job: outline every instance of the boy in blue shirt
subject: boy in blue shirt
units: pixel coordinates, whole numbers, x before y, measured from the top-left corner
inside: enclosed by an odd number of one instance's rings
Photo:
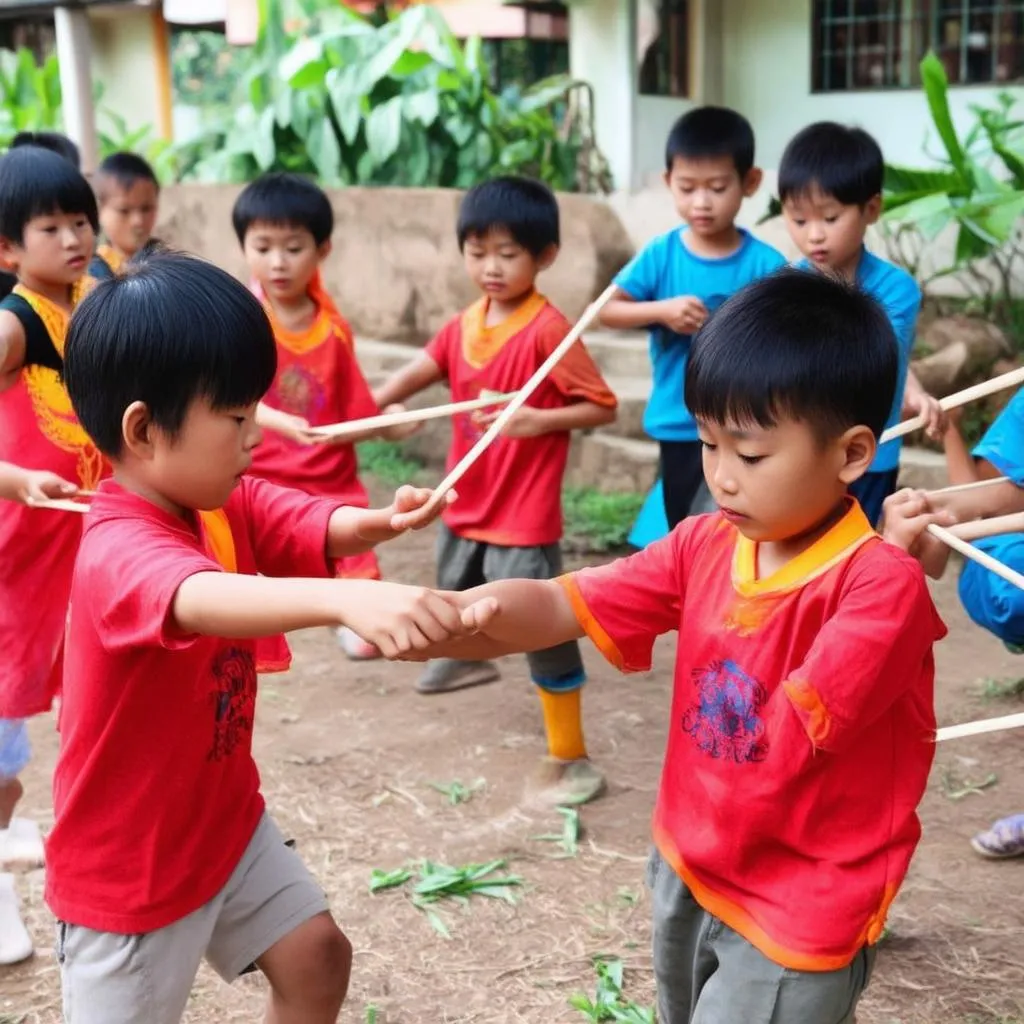
[[[667,138],[665,179],[685,228],[675,228],[650,242],[615,278],[620,293],[605,306],[601,318],[604,325],[619,329],[649,328],[654,381],[644,418],[644,430],[659,443],[665,510],[670,529],[689,514],[703,482],[702,450],[695,421],[683,400],[683,385],[692,336],[713,311],[740,288],[784,265],[782,255],[734,224],[743,199],[757,192],[763,173],[754,164],[754,134],[748,121],[733,110],[708,106],[689,111],[676,122]]]
[[[818,122],[800,131],[786,147],[779,169],[778,188],[786,225],[791,237],[804,256],[801,266],[835,274],[855,283],[884,306],[900,344],[900,372],[896,395],[887,428],[899,423],[903,417],[924,415],[928,433],[938,440],[946,422],[938,401],[926,393],[909,367],[922,293],[912,275],[868,252],[863,245],[867,228],[878,220],[881,211],[884,170],[883,155],[876,141],[866,131],[832,122]],[[885,499],[896,490],[902,441],[898,439],[881,445],[870,470],[850,488],[870,521],[877,526]]]

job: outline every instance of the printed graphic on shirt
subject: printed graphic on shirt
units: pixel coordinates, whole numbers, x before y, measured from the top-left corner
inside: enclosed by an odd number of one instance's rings
[[[240,745],[245,749],[253,728],[256,688],[256,669],[252,651],[233,647],[219,653],[211,668],[213,680],[210,693],[210,700],[214,709],[214,732],[212,746],[207,756],[207,761],[218,761],[230,757]]]
[[[286,412],[314,421],[326,403],[325,389],[316,375],[297,361],[284,369],[272,386],[270,393],[272,404]]]
[[[763,761],[767,754],[767,744],[764,739],[765,725],[760,713],[767,699],[764,686],[747,674],[732,660],[713,661],[708,667],[695,670],[693,676],[698,701],[685,712],[682,721],[682,729],[691,736],[700,750],[716,759],[731,759],[738,763]]]

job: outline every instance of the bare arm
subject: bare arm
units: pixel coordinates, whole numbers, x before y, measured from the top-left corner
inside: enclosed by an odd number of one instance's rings
[[[410,397],[442,379],[442,373],[436,362],[428,355],[424,353],[411,363],[393,375],[387,382],[374,392],[374,398],[380,408],[403,402]]]
[[[635,301],[625,290],[619,289],[616,297],[608,302],[601,311],[600,320],[607,327],[626,330],[647,328],[653,324],[660,324],[680,334],[692,334],[702,326],[708,316],[708,312],[702,301],[694,296],[682,296],[654,301]]]
[[[64,479],[49,471],[28,469],[11,463],[0,462],[0,499],[29,503],[36,500],[73,497],[78,490],[77,485]]]
[[[199,572],[187,578],[177,589],[171,608],[172,624],[185,635],[202,635],[235,638],[252,638],[321,625],[347,625],[363,638],[377,645],[388,658],[404,657],[466,632],[456,605],[437,593],[421,588],[364,580],[276,578],[217,572]]]
[[[421,529],[433,522],[457,495],[450,493],[446,501],[432,509],[427,508],[434,491],[428,489],[403,486],[396,493],[392,505],[378,509],[365,509],[349,506],[340,507],[331,515],[328,526],[327,557],[334,559],[367,551],[408,531]]]
[[[515,438],[536,437],[552,433],[597,427],[614,422],[617,415],[616,408],[584,400],[556,408],[542,409],[526,405],[519,409],[508,422],[502,432],[504,436]],[[480,425],[488,425],[501,414],[499,410],[477,417]]]
[[[15,315],[6,310],[0,310],[0,391],[6,390],[16,382],[18,374],[24,364],[26,349],[26,339],[23,326]]]

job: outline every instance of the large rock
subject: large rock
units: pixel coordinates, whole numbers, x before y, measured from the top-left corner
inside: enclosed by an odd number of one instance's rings
[[[329,191],[336,218],[333,249],[323,268],[324,280],[358,335],[420,343],[430,338],[447,319],[478,297],[464,270],[454,231],[461,192],[439,189],[351,188]],[[630,257],[634,249],[616,213],[602,200],[576,195],[559,195],[562,249],[552,269],[540,278],[540,287],[570,319],[576,319]],[[156,234],[170,244],[199,254],[244,279],[246,269],[231,224],[231,210],[241,187],[186,184],[168,187],[161,195],[161,219]]]
[[[981,377],[989,377],[996,362],[1010,354],[1010,347],[1002,331],[992,323],[978,318],[958,314],[952,316],[936,318],[928,322],[919,335],[918,343],[931,353],[913,364],[914,370],[925,389],[931,394],[941,397],[961,389]]]

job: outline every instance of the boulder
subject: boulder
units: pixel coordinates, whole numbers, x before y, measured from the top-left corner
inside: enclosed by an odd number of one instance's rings
[[[479,296],[465,273],[455,234],[457,212],[462,193],[453,190],[354,187],[329,191],[336,219],[332,250],[323,267],[324,281],[358,335],[422,344],[437,332],[445,321]],[[634,249],[619,218],[603,200],[581,195],[559,194],[562,250],[552,269],[539,278],[539,287],[574,321],[632,255]],[[241,187],[186,184],[167,187],[161,195],[161,217],[156,234],[169,244],[199,254],[245,279],[245,265],[231,225],[231,209]]]
[[[935,318],[927,323],[919,334],[918,343],[931,354],[913,362],[914,371],[928,393],[941,397],[967,386],[977,379],[991,377],[994,364],[1012,353],[1004,333],[993,324],[980,318],[957,314],[951,316]]]

